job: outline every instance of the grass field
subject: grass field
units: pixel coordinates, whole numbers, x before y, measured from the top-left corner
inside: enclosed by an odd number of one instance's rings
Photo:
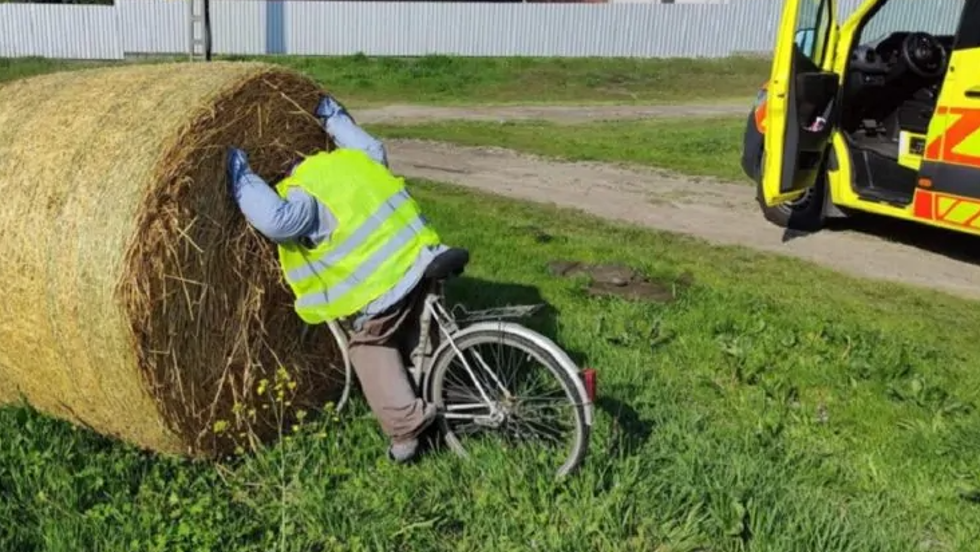
[[[313,417],[289,439],[256,454],[216,466],[150,456],[21,407],[0,408],[0,551],[370,550],[723,551],[975,551],[980,540],[980,378],[977,304],[932,292],[846,277],[799,261],[603,222],[588,216],[481,195],[436,183],[412,182],[412,191],[446,241],[473,251],[471,270],[452,287],[452,296],[474,306],[544,300],[553,310],[533,324],[600,371],[597,431],[582,473],[558,484],[546,472],[485,450],[466,463],[441,450],[408,467],[392,466],[384,457],[385,441],[359,397],[353,412],[335,420],[328,414]],[[736,148],[727,141],[741,132],[734,121],[689,128],[676,121],[556,128],[535,123],[491,126],[449,124],[384,130],[466,141],[493,127],[497,145],[512,145],[544,154],[642,162],[723,177]],[[552,277],[545,266],[553,259],[626,262],[668,286],[690,275],[694,283],[669,304],[588,297],[579,281]],[[435,79],[409,86],[411,98],[437,98]],[[0,60],[0,78],[43,70]],[[380,87],[356,97],[372,102],[383,97]]]
[[[496,103],[564,103],[603,102],[613,103],[698,101],[731,98],[753,97],[762,83],[768,79],[769,61],[755,58],[734,58],[715,60],[657,59],[621,59],[461,58],[434,56],[415,59],[371,58],[356,56],[326,61],[316,58],[284,58],[281,63],[310,74],[341,97],[350,97],[360,102],[383,103],[387,102],[449,104]]]
[[[752,58],[733,58],[716,60],[648,59],[462,58],[435,56],[408,59],[355,56],[325,58],[288,57],[262,58],[303,71],[317,80],[352,107],[376,104],[401,103],[463,104],[509,103],[627,103],[692,102],[725,98],[752,98],[768,76],[769,61]],[[84,62],[65,62],[31,58],[27,59],[0,59],[0,83],[11,79],[57,70],[91,67],[99,64]]]
[[[412,189],[449,242],[471,248],[475,256],[470,274],[452,292],[474,305],[544,299],[560,314],[535,323],[600,371],[601,413],[591,455],[581,475],[563,484],[552,483],[547,473],[486,453],[465,464],[442,451],[407,469],[390,465],[383,457],[384,441],[360,402],[357,418],[340,422],[320,417],[288,442],[236,464],[215,468],[152,458],[18,407],[0,411],[0,549],[7,550],[392,550],[737,550],[906,551],[932,542],[930,550],[971,550],[980,537],[980,422],[975,413],[980,382],[973,360],[980,357],[974,330],[980,322],[975,305],[936,294],[847,278],[800,262],[735,249],[710,247],[690,239],[614,226],[576,214],[532,207],[429,183],[415,183]],[[673,281],[690,271],[695,283],[672,304],[638,303],[586,297],[578,282],[550,277],[545,263],[560,258],[625,261],[657,279]]]
[[[717,177],[728,181],[749,183],[741,169],[740,163],[745,117],[706,118],[677,118],[635,121],[619,121],[570,125],[544,122],[510,122],[502,123],[451,121],[406,125],[365,125],[369,130],[387,138],[413,138],[449,141],[465,145],[506,147],[536,154],[577,161],[602,161],[631,163],[668,169],[692,175]],[[746,103],[746,115],[751,106]]]

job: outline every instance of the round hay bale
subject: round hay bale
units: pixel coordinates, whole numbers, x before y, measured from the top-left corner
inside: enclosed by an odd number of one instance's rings
[[[227,146],[236,145],[248,150],[253,169],[270,182],[282,177],[299,156],[328,148],[327,137],[312,114],[322,90],[309,78],[270,64],[232,63],[138,65],[59,73],[14,82],[0,87],[0,278],[3,282],[0,321],[0,401],[23,397],[35,408],[151,450],[197,456],[218,455],[274,437],[299,409],[317,409],[336,396],[341,356],[325,327],[301,339],[302,323],[292,310],[292,297],[278,271],[274,246],[249,227],[229,195],[224,168]]]

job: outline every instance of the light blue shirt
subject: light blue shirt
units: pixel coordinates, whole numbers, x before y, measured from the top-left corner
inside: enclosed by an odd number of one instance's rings
[[[268,238],[278,243],[307,238],[315,246],[329,238],[336,226],[336,219],[329,209],[315,198],[300,188],[291,188],[285,200],[257,174],[247,171],[235,182],[231,184],[234,199],[250,224]],[[327,118],[324,127],[339,148],[359,149],[384,166],[388,166],[386,151],[382,143],[362,129],[343,111],[337,111]],[[380,314],[403,298],[417,286],[430,262],[448,248],[444,244],[424,249],[411,267],[393,288],[366,306],[354,324],[359,328],[365,319]]]

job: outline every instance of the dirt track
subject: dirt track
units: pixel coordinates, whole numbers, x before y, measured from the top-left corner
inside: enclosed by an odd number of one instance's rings
[[[565,163],[494,148],[476,148],[409,140],[392,140],[387,142],[392,168],[402,175],[452,183],[520,199],[582,209],[599,216],[696,236],[713,243],[740,245],[802,258],[854,275],[898,281],[937,289],[974,298],[980,298],[980,241],[915,225],[899,224],[889,221],[861,222],[862,227],[848,226],[786,240],[784,233],[764,220],[754,202],[752,187],[681,176],[664,172],[592,163]]]
[[[592,106],[503,106],[447,107],[412,105],[392,105],[379,108],[359,110],[354,116],[358,123],[376,123],[403,124],[450,120],[497,121],[543,120],[560,124],[573,124],[607,120],[639,119],[676,117],[747,116],[752,99],[738,102],[726,102],[709,105],[624,105]]]

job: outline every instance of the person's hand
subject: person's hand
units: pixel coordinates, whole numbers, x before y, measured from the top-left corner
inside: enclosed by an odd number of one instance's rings
[[[234,186],[242,176],[251,172],[249,165],[247,154],[241,149],[233,147],[229,149],[226,166],[229,185]]]
[[[325,122],[328,119],[338,113],[342,113],[353,121],[353,119],[347,111],[346,108],[330,95],[324,95],[321,99],[315,113],[318,118]]]

